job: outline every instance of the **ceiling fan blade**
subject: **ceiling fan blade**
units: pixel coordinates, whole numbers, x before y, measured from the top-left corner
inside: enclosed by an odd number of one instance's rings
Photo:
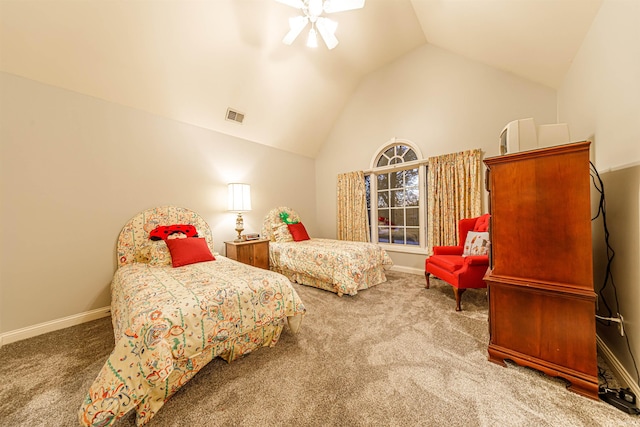
[[[274,0],[276,1],[289,6],[299,9],[303,9],[304,7],[304,2],[301,0]]]
[[[324,5],[324,9],[325,13],[332,13],[345,11],[363,8],[366,0],[325,0]]]
[[[309,19],[305,16],[299,16],[295,17],[289,18],[290,30],[283,39],[283,43],[288,44],[286,45],[291,45],[297,37],[307,25],[309,23]]]
[[[338,23],[327,18],[319,17],[316,23],[316,27],[321,36],[328,48],[330,50],[336,47],[339,42],[335,36],[335,32],[337,28]]]

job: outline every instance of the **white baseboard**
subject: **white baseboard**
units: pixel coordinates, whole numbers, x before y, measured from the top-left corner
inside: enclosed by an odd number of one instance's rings
[[[90,321],[109,316],[110,314],[110,306],[101,308],[54,320],[8,332],[0,335],[0,346],[46,333],[81,324]]]
[[[414,268],[410,267],[393,265],[389,270],[403,272],[405,273],[419,275],[424,276],[424,269]]]
[[[615,356],[613,352],[609,349],[603,340],[598,336],[596,336],[597,346],[601,355],[613,372],[615,377],[622,383],[621,386],[629,388],[636,396],[640,396],[640,387],[635,380],[624,367]]]

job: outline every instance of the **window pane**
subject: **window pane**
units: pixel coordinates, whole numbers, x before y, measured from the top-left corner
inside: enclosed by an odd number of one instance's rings
[[[411,245],[419,245],[419,228],[413,228],[407,227],[406,232],[406,244]]]
[[[396,147],[391,147],[384,151],[386,152],[382,153],[389,158],[393,158],[395,155],[394,148]]]
[[[399,244],[404,244],[404,228],[394,229],[392,227],[392,243]]]
[[[381,209],[383,210],[378,210],[378,225],[381,226],[385,225],[388,226],[389,224],[389,216],[390,212],[389,209]]]
[[[406,225],[409,226],[418,226],[420,225],[419,220],[419,209],[417,208],[407,208],[406,211]]]
[[[417,160],[417,156],[413,150],[409,149],[404,156],[404,160],[407,162]]]
[[[395,209],[397,210],[392,210],[392,214],[391,225],[396,226],[403,226],[405,225],[404,216],[404,210],[400,209]]]
[[[390,164],[396,164],[401,163],[404,161],[400,158],[396,157],[392,159],[391,160]]]
[[[383,192],[378,192],[378,205],[377,203],[378,208],[384,208],[389,207],[389,196],[387,191],[381,191]]]
[[[386,174],[381,174],[377,176],[377,186],[379,190],[386,189],[388,188],[388,175]]]
[[[399,156],[403,156],[403,155],[408,149],[409,148],[403,145],[399,145],[397,146],[396,147],[396,155]]]
[[[389,243],[389,227],[378,227],[378,241],[381,243]]]
[[[369,210],[371,206],[371,200],[370,185],[370,175],[366,175],[365,178],[365,187],[366,197],[367,209]]]
[[[395,188],[402,188],[404,185],[404,171],[401,171],[397,172],[393,172],[389,174],[389,178],[390,188],[394,189]]]
[[[417,187],[419,183],[419,175],[418,170],[419,169],[415,168],[414,169],[410,169],[405,171],[405,185],[408,186],[413,187]]]
[[[413,188],[409,188],[405,190],[405,205],[408,206],[418,206],[419,204],[419,191],[417,187]]]
[[[377,163],[377,167],[380,167],[387,166],[388,162],[388,158],[383,155],[379,158]]]
[[[400,207],[404,206],[404,190],[391,190],[391,207]]]

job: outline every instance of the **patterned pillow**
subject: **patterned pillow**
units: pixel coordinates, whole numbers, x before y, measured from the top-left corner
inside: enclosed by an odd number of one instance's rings
[[[294,240],[288,228],[287,224],[281,222],[280,224],[277,224],[272,227],[272,234],[276,242],[282,243],[283,242],[289,242]]]
[[[136,262],[149,264],[155,266],[172,265],[172,260],[171,255],[165,241],[162,240],[158,241],[152,241],[150,240],[142,245],[136,254]]]
[[[462,256],[483,255],[488,255],[489,249],[489,232],[479,232],[469,231],[467,235],[464,247]]]
[[[185,236],[183,237],[198,237],[196,229],[193,225],[187,224],[175,224],[167,226],[159,226],[152,230],[149,235],[150,240],[165,240],[174,237],[180,234]]]

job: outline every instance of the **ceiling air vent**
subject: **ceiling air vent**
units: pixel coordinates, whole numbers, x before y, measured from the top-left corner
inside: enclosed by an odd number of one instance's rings
[[[242,123],[244,119],[244,114],[234,110],[228,107],[226,115],[226,120],[233,121],[242,124]]]

